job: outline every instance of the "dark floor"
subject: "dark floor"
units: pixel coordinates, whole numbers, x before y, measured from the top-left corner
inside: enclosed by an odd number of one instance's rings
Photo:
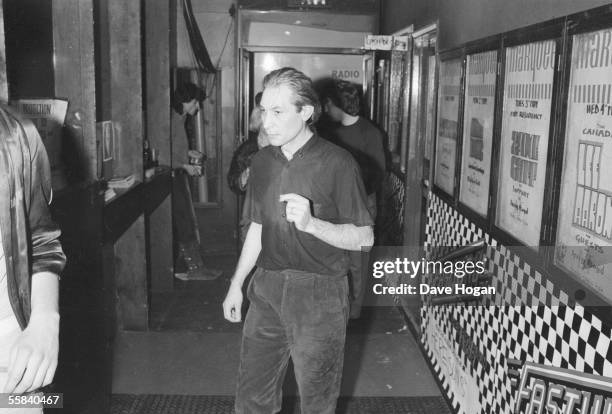
[[[153,293],[151,299],[151,319],[150,328],[154,331],[183,331],[206,332],[241,332],[242,325],[229,323],[224,319],[221,304],[229,286],[231,276],[237,259],[233,254],[208,258],[209,263],[215,268],[223,270],[224,274],[215,281],[184,281],[174,278],[174,291]]]
[[[233,397],[214,396],[146,395],[128,395],[118,394],[113,397],[111,410],[115,414],[202,414],[226,414],[233,413]],[[442,397],[339,397],[336,414],[419,414],[423,413],[442,414],[450,414],[447,404]],[[299,414],[299,398],[284,398],[281,414]]]
[[[173,292],[159,292],[152,295],[151,326],[150,332],[122,332],[116,337],[113,382],[113,413],[134,414],[210,412],[231,413],[231,409],[193,411],[193,407],[203,404],[219,407],[231,406],[238,363],[242,324],[232,324],[224,320],[221,307],[236,260],[232,255],[209,258],[210,265],[226,271],[222,277],[214,281],[181,281],[176,278]],[[351,321],[348,328],[341,399],[339,413],[372,413],[381,414],[446,412],[431,408],[444,403],[439,389],[405,320],[393,303],[378,303],[369,301],[359,320]],[[287,397],[298,395],[291,371],[285,383],[284,392]],[[290,399],[284,413],[290,414],[295,401]],[[173,408],[152,409],[156,404],[160,407],[170,404]]]

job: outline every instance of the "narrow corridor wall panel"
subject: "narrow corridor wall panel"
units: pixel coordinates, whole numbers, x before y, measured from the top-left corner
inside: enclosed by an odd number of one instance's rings
[[[478,306],[451,305],[422,307],[422,343],[447,395],[460,414],[514,413],[518,388],[510,373],[512,359],[604,377],[612,377],[612,331],[583,307],[573,305],[568,294],[535,269],[522,257],[514,253],[512,249],[500,244],[436,195],[432,195],[426,226],[426,249],[435,246],[461,246],[484,238],[487,245],[486,256],[489,261],[489,271],[493,276],[492,285],[497,287],[497,295]],[[473,338],[477,356],[466,354],[466,342],[460,338]],[[467,396],[474,393],[475,387],[478,391],[479,407],[466,400]],[[455,350],[454,355],[449,355],[445,350]]]

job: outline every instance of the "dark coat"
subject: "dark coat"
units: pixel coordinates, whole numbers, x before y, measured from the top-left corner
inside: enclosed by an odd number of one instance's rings
[[[18,119],[12,110],[0,107],[0,190],[0,227],[6,262],[8,292],[11,305],[22,330],[26,327],[29,320],[31,309],[31,283],[32,273],[49,272],[59,275],[65,264],[65,257],[59,241],[60,230],[51,217],[49,207],[52,196],[50,168],[47,154],[39,134],[31,122]]]

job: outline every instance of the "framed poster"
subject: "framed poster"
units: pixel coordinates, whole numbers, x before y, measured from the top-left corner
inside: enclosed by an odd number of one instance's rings
[[[457,151],[457,140],[459,120],[459,111],[461,84],[462,61],[460,58],[440,62],[438,100],[438,109],[437,132],[435,162],[434,184],[450,195],[453,196],[455,185],[455,175]]]
[[[486,216],[488,207],[493,128],[495,103],[495,94],[497,63],[497,51],[488,51],[467,56],[466,71],[466,79],[462,154],[460,194],[459,201],[482,216]]]
[[[424,160],[430,161],[433,154],[434,132],[435,130],[436,90],[437,85],[436,80],[437,59],[435,54],[427,57],[427,76],[426,81],[427,85],[426,90],[426,121],[425,144]]]
[[[555,257],[555,264],[573,274],[582,282],[609,300],[612,296],[612,61],[609,56],[609,41],[612,37],[612,28],[574,35],[572,39],[571,69],[568,94],[563,168],[559,202]]]
[[[393,160],[398,160],[401,172],[405,171],[404,164],[401,160],[402,156],[402,141],[405,139],[402,133],[403,119],[404,118],[402,97],[409,95],[405,89],[405,87],[408,83],[405,78],[410,76],[410,72],[406,72],[406,62],[410,57],[405,51],[391,51],[389,81],[389,100],[387,132],[390,152]],[[407,140],[407,134],[405,136]]]
[[[499,176],[497,202],[496,225],[528,246],[535,247],[539,245],[547,161],[548,142],[549,140],[556,44],[555,39],[506,48],[506,56],[500,153]]]

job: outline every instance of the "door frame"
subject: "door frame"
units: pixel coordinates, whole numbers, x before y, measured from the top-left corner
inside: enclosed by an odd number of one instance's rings
[[[427,114],[429,106],[434,104],[434,111],[433,115],[434,121],[431,125],[434,131],[429,131],[435,140],[435,117],[437,97],[437,93],[433,93],[433,102],[427,102],[427,108],[421,107],[425,102],[423,95],[427,96],[428,92],[424,86],[422,77],[428,74],[423,72],[427,63],[423,57],[417,55],[419,47],[419,40],[432,35],[437,36],[437,22],[412,33],[413,41],[413,56],[410,107],[410,133],[408,141],[406,174],[405,178],[406,192],[404,216],[404,245],[411,246],[422,246],[425,239],[424,234],[431,183],[430,177],[431,169],[425,178],[424,173],[424,160],[426,156]],[[437,88],[437,70],[438,62],[436,49],[433,55],[435,57],[436,67],[434,72],[433,87]],[[431,161],[432,155],[428,154]]]

